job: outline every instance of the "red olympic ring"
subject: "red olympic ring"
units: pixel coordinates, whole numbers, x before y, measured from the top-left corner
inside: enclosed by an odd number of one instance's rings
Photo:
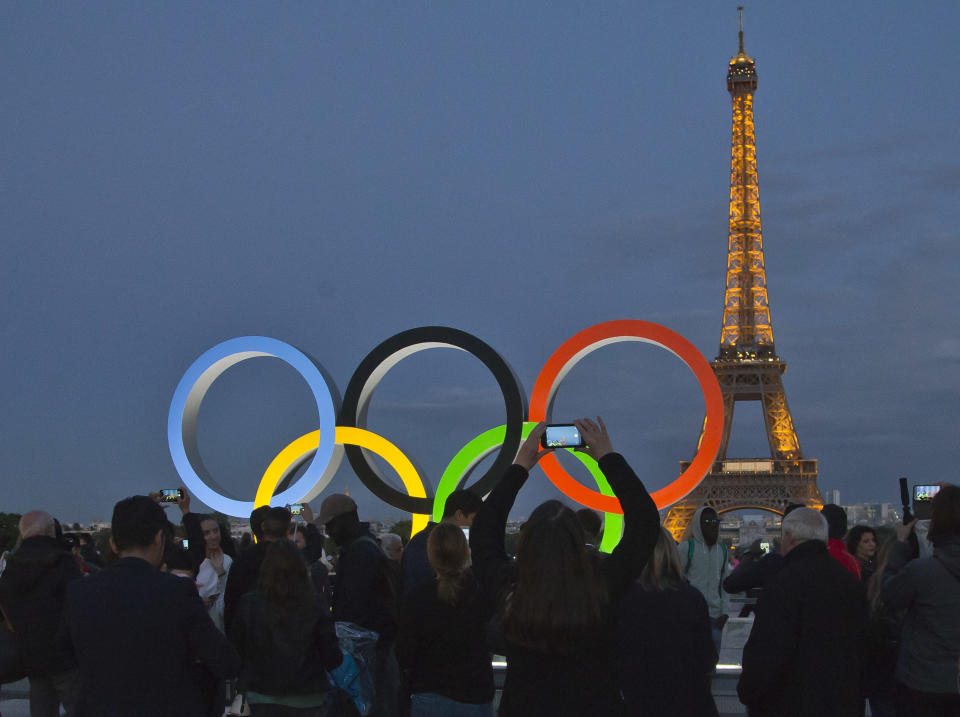
[[[712,466],[721,445],[724,416],[723,400],[720,387],[712,368],[696,347],[681,335],[661,325],[640,320],[615,320],[594,325],[576,334],[561,345],[547,361],[537,379],[532,392],[529,411],[529,421],[547,421],[557,387],[569,371],[586,355],[603,346],[624,341],[641,341],[659,346],[678,356],[693,372],[703,392],[706,414],[701,441],[694,459],[683,473],[670,484],[651,494],[658,508],[663,508],[677,502],[696,487]],[[598,511],[623,514],[620,504],[616,497],[606,496],[579,483],[566,472],[552,453],[548,453],[538,462],[548,477],[560,491],[575,501]]]

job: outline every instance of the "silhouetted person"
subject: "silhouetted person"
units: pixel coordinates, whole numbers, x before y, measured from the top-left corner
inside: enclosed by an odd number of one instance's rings
[[[21,658],[30,683],[30,711],[35,717],[57,716],[62,703],[69,716],[75,715],[79,686],[79,675],[74,657],[70,650],[58,642],[57,635],[61,628],[65,593],[68,584],[83,576],[71,551],[56,539],[54,518],[44,511],[30,511],[22,516],[19,522],[21,542],[18,548],[10,554],[0,581],[0,604],[21,642]]]
[[[753,628],[743,651],[741,676],[738,686],[739,699],[748,707],[751,717],[859,717],[863,706],[861,691],[861,650],[867,615],[866,597],[863,585],[827,552],[828,526],[824,517],[813,509],[799,508],[783,519],[781,549],[784,566],[760,596]]]
[[[847,515],[843,508],[834,504],[828,504],[823,506],[820,512],[826,520],[828,525],[828,540],[827,545],[830,555],[853,574],[858,579],[862,578],[860,565],[847,549],[846,545],[843,539],[847,532]]]
[[[496,606],[484,597],[470,568],[470,553],[466,538],[460,528],[450,523],[436,524],[427,542],[428,557],[437,577],[433,580],[421,583],[404,595],[401,607],[397,645],[398,662],[409,674],[412,717],[493,716],[494,681],[489,652],[486,645],[486,625]]]
[[[681,572],[675,541],[665,529],[661,528],[655,549],[638,579],[632,584],[621,602],[617,630],[619,676],[628,715],[661,715],[673,717],[714,717],[718,714],[711,692],[711,681],[718,655],[713,639],[707,604],[700,592],[686,582]]]
[[[502,717],[545,715],[555,716],[618,715],[622,706],[614,657],[616,615],[623,593],[644,568],[656,542],[660,523],[656,505],[621,455],[614,453],[604,424],[586,419],[574,422],[588,444],[582,450],[596,460],[624,509],[624,536],[611,555],[601,562],[586,549],[583,531],[573,510],[556,500],[547,501],[535,509],[521,531],[516,563],[509,561],[504,546],[505,525],[517,495],[542,454],[539,442],[546,424],[537,424],[521,447],[513,464],[485,501],[474,522],[470,537],[474,569],[488,598],[498,605],[507,658],[507,670],[499,712]]]
[[[80,716],[123,715],[185,717],[206,717],[208,707],[197,679],[196,662],[201,661],[217,679],[235,676],[239,668],[239,656],[207,614],[193,581],[157,570],[163,561],[166,539],[173,531],[161,507],[147,496],[135,496],[118,502],[113,511],[111,546],[120,558],[115,565],[85,579],[73,582],[68,586],[65,615],[68,634],[79,664],[81,680]]]
[[[403,550],[401,561],[401,591],[405,592],[423,582],[432,581],[435,577],[435,573],[428,560],[426,546],[429,535],[436,524],[431,522],[425,529],[412,536]],[[447,497],[441,522],[469,529],[472,525],[475,516],[482,504],[482,499],[470,490],[460,489],[453,492]]]
[[[954,717],[960,714],[960,697],[957,684],[960,649],[960,486],[942,484],[941,489],[933,500],[928,538],[933,545],[933,556],[910,560],[913,549],[909,539],[916,520],[898,529],[898,542],[893,546],[887,565],[888,579],[880,594],[887,608],[905,610],[900,649],[896,669],[898,717]]]
[[[576,511],[576,516],[584,533],[587,549],[599,554],[599,546],[602,530],[602,519],[598,513],[588,508],[582,508]]]
[[[286,540],[292,515],[285,507],[263,507],[255,510],[251,516],[251,524],[252,530],[256,518],[257,528],[255,532],[259,542],[239,555],[231,567],[226,583],[224,598],[224,622],[228,631],[236,605],[244,594],[255,589],[258,583],[261,565],[270,542]]]

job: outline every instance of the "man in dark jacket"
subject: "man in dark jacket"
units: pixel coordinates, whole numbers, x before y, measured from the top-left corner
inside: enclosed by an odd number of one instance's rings
[[[815,510],[800,507],[783,520],[781,550],[784,566],[759,598],[756,620],[743,652],[741,676],[738,691],[741,702],[748,706],[750,717],[859,717],[863,702],[860,689],[861,649],[867,614],[867,602],[862,584],[827,552],[828,527],[825,519]]]
[[[21,638],[22,659],[30,682],[30,707],[32,715],[58,715],[61,702],[69,715],[74,715],[79,684],[76,662],[70,650],[58,643],[57,636],[62,624],[63,605],[68,583],[83,576],[72,553],[55,538],[55,520],[45,511],[31,511],[22,516],[19,525],[22,542],[20,548],[10,556],[0,581],[0,603],[13,628]]]
[[[136,715],[140,717],[208,717],[197,660],[216,678],[225,679],[239,673],[240,661],[236,651],[210,619],[192,581],[158,570],[163,559],[165,543],[173,531],[160,506],[147,496],[135,496],[118,502],[113,512],[111,546],[120,558],[115,565],[84,580],[72,582],[68,587],[65,611],[67,633],[79,663],[81,684],[78,714],[82,717],[98,717],[102,715]]]
[[[241,597],[246,593],[257,589],[261,566],[270,543],[279,540],[286,540],[291,520],[291,514],[285,507],[261,507],[256,509],[251,516],[251,525],[253,525],[255,513],[257,520],[257,528],[255,532],[258,542],[238,555],[229,572],[224,595],[224,623],[228,631]]]
[[[362,656],[372,667],[376,692],[375,717],[385,717],[393,714],[399,673],[394,652],[394,645],[397,629],[397,604],[386,556],[369,531],[369,524],[359,522],[356,503],[345,494],[332,494],[323,501],[318,519],[326,527],[326,532],[340,548],[332,602],[333,619],[337,623],[349,623],[377,634],[375,653]]]

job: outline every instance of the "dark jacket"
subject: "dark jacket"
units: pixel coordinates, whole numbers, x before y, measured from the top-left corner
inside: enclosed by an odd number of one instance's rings
[[[867,616],[867,603],[863,585],[845,568],[830,556],[823,541],[808,540],[796,546],[784,557],[782,569],[760,597],[754,626],[743,651],[742,670],[738,691],[741,702],[748,706],[751,717],[858,717],[861,713],[861,653]]]
[[[723,580],[723,589],[730,594],[745,592],[749,590],[766,587],[776,577],[783,565],[783,557],[778,553],[769,553],[757,559],[749,560],[745,559]]]
[[[361,533],[342,548],[339,557],[332,602],[333,620],[351,622],[378,633],[382,641],[392,640],[396,634],[397,603],[387,558],[377,542],[369,533],[367,524],[361,523]]]
[[[960,654],[960,535],[936,541],[933,557],[910,560],[912,547],[904,541],[893,545],[887,565],[888,578],[882,590],[881,597],[885,606],[893,610],[905,609],[899,656],[895,673],[897,680],[914,690],[922,692],[956,694],[958,661]]]
[[[407,591],[402,598],[396,652],[401,667],[409,673],[410,693],[436,693],[458,702],[478,704],[491,702],[495,693],[490,655],[485,639],[486,625],[496,607],[485,598],[472,574],[467,580],[461,601],[453,606],[438,599],[436,581],[431,579]]]
[[[257,589],[261,567],[270,543],[262,540],[241,552],[231,566],[224,592],[224,622],[228,633],[237,606],[242,596],[247,593]]]
[[[401,574],[400,595],[404,594],[424,582],[434,582],[435,572],[429,562],[427,554],[427,540],[436,523],[430,522],[423,530],[412,536],[404,548],[401,559]]]
[[[717,652],[713,642],[709,613],[706,601],[698,590],[685,583],[674,589],[659,591],[646,591],[635,581],[621,602],[617,630],[619,676],[627,713],[631,715],[669,715],[673,717],[710,717],[718,714],[711,692],[711,680],[717,661]]]
[[[136,715],[140,717],[207,717],[204,689],[198,682],[197,659],[215,676],[222,679],[236,675],[240,666],[239,656],[224,635],[217,629],[207,613],[192,581],[156,570],[146,561],[136,558],[123,558],[111,567],[83,580],[70,583],[67,594],[65,617],[68,638],[75,652],[80,671],[81,688],[79,717],[95,717]]]
[[[67,586],[72,581],[83,576],[72,554],[53,537],[36,536],[24,539],[18,550],[9,556],[4,572],[0,579],[0,602],[21,640],[22,658],[28,676],[37,677],[58,673],[75,667],[76,663],[70,650],[65,648],[57,639],[62,625],[63,608]]]
[[[612,452],[600,460],[599,465],[623,508],[625,529],[620,543],[608,558],[598,562],[600,579],[605,582],[608,596],[608,627],[581,645],[575,645],[571,655],[543,654],[506,641],[507,670],[499,715],[510,715],[564,717],[619,714],[622,709],[615,664],[615,619],[620,600],[628,587],[643,569],[655,545],[661,527],[656,505],[623,457]],[[514,572],[504,548],[505,524],[518,492],[528,477],[527,470],[514,464],[489,495],[475,518],[470,537],[473,566],[483,589],[498,604],[513,589]]]
[[[239,688],[277,696],[324,692],[332,688],[325,672],[341,664],[342,658],[333,623],[322,601],[314,595],[311,604],[286,610],[270,604],[260,591],[249,592],[241,598],[229,631],[230,638],[240,654],[242,662]]]

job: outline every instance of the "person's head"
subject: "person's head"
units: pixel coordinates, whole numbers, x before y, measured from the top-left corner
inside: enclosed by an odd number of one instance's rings
[[[521,531],[517,551],[515,588],[502,605],[501,612],[504,635],[514,643],[539,652],[570,654],[585,642],[593,640],[603,624],[607,596],[604,585],[598,578],[594,561],[586,549],[583,531],[573,510],[557,500],[549,500],[535,509]]]
[[[270,542],[286,539],[291,521],[291,513],[286,507],[271,507],[264,515],[261,521],[261,539],[265,541]]]
[[[252,534],[257,541],[262,540],[262,531],[261,529],[263,520],[271,509],[270,506],[265,506],[256,507],[251,513],[249,520]]]
[[[393,561],[400,562],[403,550],[403,542],[399,535],[392,533],[389,533],[378,536],[378,541],[381,547],[388,558]]]
[[[470,490],[461,489],[453,492],[447,497],[444,507],[442,522],[452,523],[460,527],[472,527],[473,520],[482,505],[482,499]]]
[[[643,589],[649,592],[656,592],[676,588],[684,581],[681,569],[676,543],[669,532],[665,528],[661,527],[654,549],[640,576],[639,581]]]
[[[878,544],[875,529],[869,526],[859,525],[850,529],[846,536],[846,544],[848,552],[855,556],[861,562],[865,562],[872,559],[876,556]]]
[[[841,540],[847,532],[847,515],[845,510],[840,506],[833,504],[825,504],[820,512],[826,520],[828,525],[828,538]]]
[[[205,544],[205,548],[208,553],[220,551],[221,543],[220,527],[217,521],[213,517],[205,516],[201,519],[200,524]]]
[[[292,542],[285,540],[270,541],[261,567],[258,586],[269,603],[279,606],[289,607],[299,603],[309,602],[309,598],[313,592],[312,584],[309,579],[306,564],[300,552]]]
[[[796,546],[806,541],[819,541],[826,544],[829,531],[826,519],[816,510],[804,507],[793,511],[782,520],[781,527],[782,531],[781,548],[781,554],[785,556]]]
[[[714,508],[707,506],[701,510],[699,519],[700,523],[700,529],[703,536],[704,543],[711,547],[717,543],[719,536],[719,516]]]
[[[931,507],[932,511],[930,525],[927,538],[936,545],[947,538],[960,536],[960,487],[953,485],[944,485],[933,499]]]
[[[587,508],[582,508],[576,511],[576,516],[585,535],[586,542],[591,543],[596,543],[600,535],[602,528],[602,521],[600,516],[597,512]]]
[[[461,528],[452,523],[441,522],[431,531],[427,541],[427,557],[437,576],[437,595],[440,600],[449,604],[457,604],[462,594],[463,577],[470,564],[470,554],[467,540]]]
[[[288,532],[288,539],[292,541],[298,549],[302,551],[306,548],[306,539],[303,530],[297,530],[293,527],[291,527]]]
[[[332,494],[322,501],[318,521],[325,526],[326,534],[332,538],[337,545],[343,546],[356,536],[359,532],[360,526],[356,503],[348,496],[344,494]]]
[[[172,536],[172,528],[162,508],[153,500],[146,496],[133,496],[120,501],[115,505],[112,518],[110,543],[113,549],[120,557],[140,557],[158,568],[162,564],[167,534]]]
[[[191,553],[179,545],[165,552],[163,565],[161,569],[165,571],[178,576],[195,580],[197,575],[195,562]]]
[[[26,512],[19,520],[19,530],[21,538],[25,539],[38,536],[55,537],[56,533],[55,520],[49,513],[39,510]]]

